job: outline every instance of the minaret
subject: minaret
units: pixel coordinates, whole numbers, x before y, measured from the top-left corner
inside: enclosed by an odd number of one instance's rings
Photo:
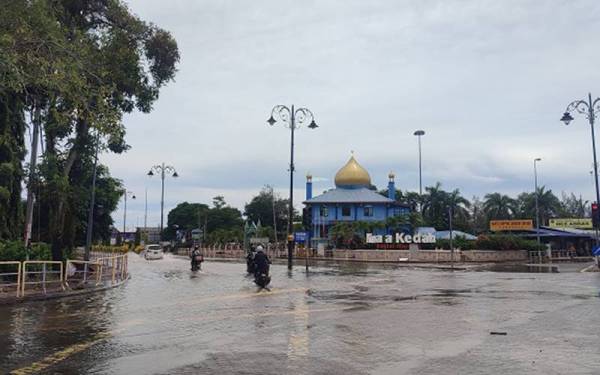
[[[388,176],[389,177],[388,188],[388,198],[394,200],[396,199],[396,195],[395,184],[394,180],[395,176],[393,172],[390,172]]]
[[[312,176],[309,172],[306,177],[306,200],[310,200],[312,197]]]

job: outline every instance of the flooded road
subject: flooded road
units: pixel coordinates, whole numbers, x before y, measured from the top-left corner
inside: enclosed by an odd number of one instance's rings
[[[509,273],[433,270],[379,265],[347,264],[313,267],[308,276],[300,266],[290,275],[284,265],[272,265],[272,290],[258,292],[251,279],[244,275],[245,263],[204,262],[202,273],[192,274],[185,259],[168,256],[163,260],[148,262],[134,255],[130,259],[131,280],[123,287],[87,297],[28,303],[0,307],[0,372],[56,374],[362,374],[481,374],[485,373],[600,374],[600,273]],[[490,335],[492,331],[507,335]]]

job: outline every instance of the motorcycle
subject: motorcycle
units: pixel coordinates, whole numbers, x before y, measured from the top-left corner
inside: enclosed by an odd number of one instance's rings
[[[201,264],[204,260],[202,255],[194,255],[196,256],[192,256],[191,263],[191,270],[195,272],[201,269]]]
[[[260,287],[264,289],[268,289],[267,287],[271,280],[271,278],[268,274],[264,273],[260,272],[262,273],[256,272],[254,282]]]

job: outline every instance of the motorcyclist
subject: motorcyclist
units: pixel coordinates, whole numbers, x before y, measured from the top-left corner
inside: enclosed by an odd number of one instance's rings
[[[255,271],[255,275],[263,273],[261,274],[269,275],[269,266],[271,262],[267,255],[264,252],[263,246],[259,245],[256,249],[256,253],[254,256]]]
[[[193,271],[197,271],[200,267],[201,263],[203,260],[203,258],[198,245],[195,245],[193,250],[190,255],[191,259],[191,270]]]

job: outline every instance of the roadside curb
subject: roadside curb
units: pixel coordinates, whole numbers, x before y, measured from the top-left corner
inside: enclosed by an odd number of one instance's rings
[[[76,289],[61,293],[54,293],[46,295],[37,294],[23,297],[7,297],[0,299],[3,306],[23,303],[41,301],[74,297],[101,292],[120,287],[126,283],[131,277],[129,274],[125,279],[114,285],[90,288]]]

